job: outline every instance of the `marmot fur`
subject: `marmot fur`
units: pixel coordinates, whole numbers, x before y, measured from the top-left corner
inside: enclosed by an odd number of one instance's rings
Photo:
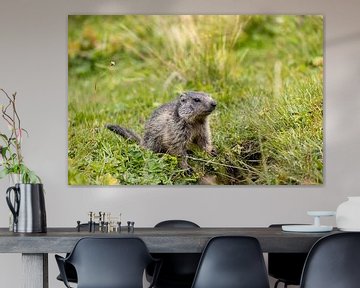
[[[155,152],[161,153],[165,153],[182,157],[182,168],[188,168],[186,160],[188,146],[192,143],[196,144],[205,151],[211,154],[216,153],[211,142],[211,135],[208,117],[213,111],[217,104],[208,94],[201,92],[188,91],[183,93],[174,101],[163,105],[156,109],[145,125],[145,133],[143,139],[130,130],[119,126],[110,124],[106,125],[108,129],[122,136],[127,139],[133,140],[145,147]]]

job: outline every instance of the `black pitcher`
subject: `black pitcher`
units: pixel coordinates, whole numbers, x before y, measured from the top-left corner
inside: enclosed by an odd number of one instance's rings
[[[12,213],[14,218],[13,225],[13,232],[36,233],[47,232],[46,217],[45,204],[44,193],[42,184],[15,184],[15,186],[8,188],[6,192],[6,200],[9,207]],[[11,197],[12,191],[14,194],[13,198],[14,202],[12,204]]]

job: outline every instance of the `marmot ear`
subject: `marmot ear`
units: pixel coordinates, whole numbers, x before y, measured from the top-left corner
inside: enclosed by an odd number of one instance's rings
[[[187,93],[182,93],[180,96],[180,101],[184,103],[185,101],[186,103],[186,97],[187,99],[186,94]]]

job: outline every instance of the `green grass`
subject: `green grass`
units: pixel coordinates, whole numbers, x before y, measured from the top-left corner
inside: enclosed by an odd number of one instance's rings
[[[71,185],[156,184],[321,184],[323,179],[323,19],[319,16],[82,16],[69,16],[68,112],[68,180]],[[188,173],[180,169],[177,158],[166,154],[156,154],[124,139],[105,129],[104,124],[111,123],[130,128],[143,136],[145,121],[157,107],[174,99],[180,91],[195,90],[208,92],[218,101],[218,107],[211,117],[212,139],[219,154],[213,158],[194,146],[189,161],[194,173]]]

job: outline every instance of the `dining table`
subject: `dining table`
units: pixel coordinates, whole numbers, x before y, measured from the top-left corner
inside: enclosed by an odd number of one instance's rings
[[[222,227],[194,228],[140,228],[128,229],[124,227],[119,231],[110,232],[94,231],[90,231],[87,229],[82,229],[62,227],[48,228],[46,233],[16,233],[12,232],[7,228],[0,228],[0,253],[22,253],[22,280],[24,288],[48,288],[48,253],[67,253],[71,251],[78,240],[84,237],[137,237],[142,239],[148,247],[150,253],[201,253],[209,240],[214,237],[230,235],[249,236],[257,238],[264,253],[274,252],[279,253],[301,253],[308,252],[316,241],[325,236],[340,232],[336,229],[326,233],[286,232],[282,231],[281,227]]]

